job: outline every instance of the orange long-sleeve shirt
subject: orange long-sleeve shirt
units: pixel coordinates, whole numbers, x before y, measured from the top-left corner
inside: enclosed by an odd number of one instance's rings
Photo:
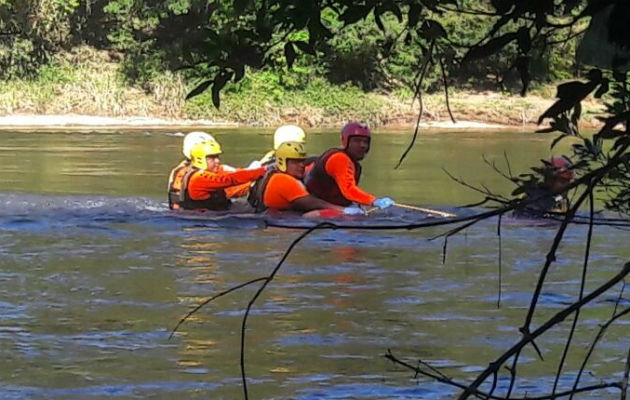
[[[347,200],[364,205],[372,205],[376,197],[364,191],[358,187],[355,178],[355,169],[354,164],[348,155],[343,152],[337,152],[329,157],[325,165],[325,172],[334,179],[342,194]]]
[[[250,170],[239,170],[235,172],[223,172],[197,171],[192,175],[188,184],[188,193],[191,199],[196,200],[203,200],[208,199],[213,191],[223,189],[227,192],[233,187],[240,185],[246,184],[259,178],[266,172],[266,168],[259,168]]]

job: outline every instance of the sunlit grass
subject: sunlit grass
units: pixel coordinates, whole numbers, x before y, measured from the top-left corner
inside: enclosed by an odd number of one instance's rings
[[[374,125],[409,126],[415,123],[419,103],[412,104],[413,93],[408,88],[398,88],[389,93],[366,93],[351,84],[333,85],[323,78],[299,72],[279,74],[271,71],[251,72],[238,84],[229,83],[221,94],[221,109],[215,108],[209,91],[188,101],[184,101],[187,92],[195,86],[196,82],[185,82],[180,75],[170,72],[159,74],[141,86],[129,84],[123,77],[120,62],[111,59],[107,52],[81,47],[59,56],[49,65],[42,68],[37,78],[0,82],[0,114],[72,114],[126,117],[149,117],[171,119],[202,119],[240,123],[249,126],[272,126],[284,123],[292,123],[308,126],[336,126],[348,120],[362,120]],[[518,95],[499,92],[480,92],[450,88],[451,108],[457,120],[516,125],[530,125],[535,123],[539,115],[554,102],[555,86],[536,86],[533,93],[524,98]],[[443,90],[423,95],[424,108],[423,122],[449,121]],[[593,100],[584,103],[583,120],[593,123],[595,114],[601,107]]]

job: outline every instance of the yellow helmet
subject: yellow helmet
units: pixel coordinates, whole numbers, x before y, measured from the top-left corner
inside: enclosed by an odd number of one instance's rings
[[[299,142],[283,142],[275,152],[276,160],[276,165],[279,171],[283,172],[287,172],[287,160],[292,159],[297,159],[302,160],[307,158],[307,155],[304,144]]]
[[[273,149],[277,151],[281,144],[287,142],[291,142],[306,143],[306,135],[304,131],[300,127],[293,125],[283,125],[274,132]]]
[[[192,165],[197,168],[202,169],[206,169],[207,165],[206,156],[220,155],[222,151],[220,144],[214,140],[210,140],[205,142],[199,143],[193,146],[191,150],[191,155]]]
[[[188,133],[183,140],[183,146],[182,151],[184,155],[187,159],[191,159],[191,151],[194,145],[207,141],[216,140],[212,136],[204,132],[198,131]]]

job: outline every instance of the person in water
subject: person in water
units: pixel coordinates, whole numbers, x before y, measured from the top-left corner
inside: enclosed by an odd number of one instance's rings
[[[168,194],[169,208],[172,209],[177,208],[176,205],[179,201],[182,182],[188,168],[191,164],[191,151],[194,145],[207,141],[214,141],[214,138],[210,134],[199,131],[189,132],[184,138],[182,152],[185,158],[172,169],[169,175],[168,184]],[[222,164],[223,170],[227,172],[236,171],[236,169],[230,166]]]
[[[293,211],[306,212],[316,210],[331,210],[336,211],[336,215],[342,214],[351,215],[361,215],[365,213],[359,207],[343,207],[335,205],[309,194],[302,181],[305,173],[305,162],[307,156],[304,144],[299,142],[282,142],[275,151],[275,167],[269,169],[263,178],[256,183],[250,197],[250,204],[255,207],[257,212],[261,212],[267,209],[274,211]]]
[[[574,179],[573,166],[572,162],[565,156],[555,156],[547,160],[542,160],[544,166],[539,170],[543,176],[543,180],[540,184],[525,191],[524,201],[530,199],[533,201],[515,210],[517,215],[541,216],[550,213],[566,213],[570,206],[567,196],[568,188]]]
[[[250,167],[258,167],[264,165],[273,165],[275,161],[275,153],[282,144],[288,142],[297,142],[302,144],[306,144],[306,134],[303,129],[295,125],[283,125],[276,129],[273,136],[273,148],[269,151],[259,160],[253,161],[250,165]]]
[[[362,205],[379,207],[381,209],[387,208],[393,205],[394,201],[388,197],[378,198],[364,191],[357,186],[362,172],[360,162],[370,150],[371,138],[371,131],[366,124],[355,122],[350,122],[343,127],[341,134],[342,148],[333,148],[328,150],[315,160],[313,168],[307,174],[305,181],[308,192],[315,196],[333,204],[346,207],[354,202]]]
[[[191,209],[228,210],[231,204],[231,198],[240,196],[240,188],[244,186],[249,187],[249,183],[264,175],[267,169],[266,167],[228,172],[223,169],[219,158],[222,153],[221,145],[214,139],[193,145],[191,152],[191,163],[187,169],[182,181],[179,198],[175,208]],[[230,191],[237,188],[236,192]]]

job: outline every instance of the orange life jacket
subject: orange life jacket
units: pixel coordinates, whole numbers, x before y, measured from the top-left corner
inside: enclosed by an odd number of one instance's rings
[[[349,206],[353,203],[344,197],[339,188],[334,178],[327,173],[325,168],[328,160],[332,155],[341,152],[345,151],[338,148],[332,148],[323,153],[315,162],[313,168],[306,174],[305,182],[308,192],[317,197],[330,203],[345,207]],[[355,181],[358,185],[361,175],[361,165],[357,162],[351,159],[355,168]]]
[[[188,192],[188,187],[191,177],[200,170],[192,166],[189,165],[182,180],[182,184],[179,193],[179,200],[177,204],[181,208],[189,210],[200,209],[206,209],[220,211],[229,209],[231,202],[227,197],[224,189],[213,190],[208,199],[200,200],[195,200],[191,198]]]
[[[183,160],[172,170],[169,177],[168,190],[168,200],[170,209],[177,209],[181,208],[179,204],[180,200],[180,194],[183,180],[190,165],[190,160]]]
[[[264,194],[268,183],[272,176],[277,173],[281,172],[274,167],[268,169],[268,171],[262,177],[255,181],[255,182],[251,188],[247,199],[248,203],[254,208],[256,213],[260,213],[266,210],[267,208],[264,203]]]

